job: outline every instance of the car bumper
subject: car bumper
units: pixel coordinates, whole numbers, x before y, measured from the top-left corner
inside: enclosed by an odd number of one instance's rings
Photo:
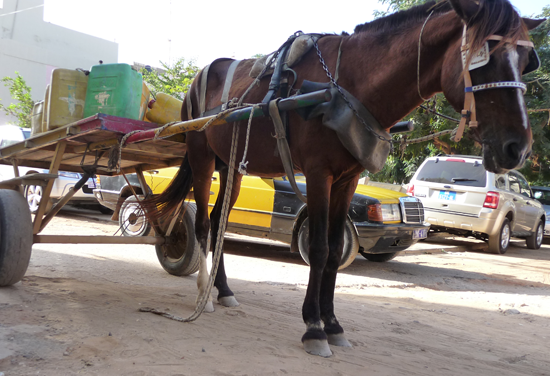
[[[503,221],[499,219],[499,211],[492,209],[483,208],[479,214],[480,215],[462,214],[458,214],[451,212],[447,212],[437,211],[425,206],[425,218],[432,226],[436,226],[443,228],[454,229],[467,232],[483,233],[489,235],[491,235],[499,231],[499,226],[495,226],[495,223],[500,223]]]
[[[550,221],[548,221],[545,223],[544,234],[546,236],[550,236]]]
[[[365,222],[354,222],[358,233],[359,243],[365,253],[388,253],[402,251],[406,249],[417,242],[420,238],[412,238],[416,230],[424,230],[423,233],[427,235],[430,225],[429,223],[419,224],[376,224]]]
[[[100,189],[94,189],[93,194],[100,204],[112,210],[116,210],[117,203],[119,198],[120,192],[115,191],[111,191]]]

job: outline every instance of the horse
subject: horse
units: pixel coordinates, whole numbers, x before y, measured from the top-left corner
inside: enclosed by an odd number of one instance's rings
[[[522,91],[521,76],[529,66],[536,65],[532,44],[527,43],[529,31],[545,21],[521,18],[507,0],[446,0],[421,5],[357,26],[352,34],[323,35],[290,71],[284,71],[280,77],[290,86],[286,94],[294,95],[306,81],[331,83],[345,89],[368,110],[385,131],[428,98],[442,91],[453,107],[471,121],[470,135],[482,145],[484,166],[497,174],[521,166],[530,155],[532,135]],[[335,314],[333,301],[337,274],[343,247],[346,218],[351,200],[364,167],[341,142],[333,129],[323,125],[319,116],[306,120],[293,111],[287,113],[286,133],[295,172],[302,172],[307,180],[307,201],[309,221],[309,278],[302,310],[306,330],[301,339],[306,353],[327,357],[332,355],[330,345],[351,347]],[[187,133],[187,151],[180,169],[169,187],[155,199],[154,206],[168,210],[183,202],[192,188],[196,205],[195,235],[201,250],[197,283],[200,294],[205,291],[207,280],[207,239],[211,229],[211,250],[215,246],[221,213],[221,194],[208,220],[208,204],[212,174],[216,168],[220,171],[220,192],[224,192],[230,169],[238,169],[237,164],[229,165],[233,126],[225,125]],[[271,87],[268,74],[256,82],[249,74],[256,60],[242,60],[236,65],[232,59],[219,59],[198,74],[184,100],[180,117],[184,120],[197,118],[222,104],[222,97],[241,98],[246,93],[246,102],[259,104]],[[246,120],[238,129],[237,161],[247,148],[247,173],[262,177],[279,177],[287,175],[279,155],[273,124],[269,118],[253,118],[248,136]],[[222,253],[214,284],[218,291],[218,304],[229,307],[239,304],[228,285]],[[476,51],[482,50],[487,42],[491,51],[484,65],[470,71],[467,67]],[[228,208],[233,206],[238,196],[242,175],[235,172]],[[223,93],[227,76],[232,80],[229,93]],[[469,91],[475,98],[475,107],[467,104]],[[213,311],[214,307],[210,299],[204,311]],[[465,76],[471,77],[471,85],[464,81]],[[337,70],[338,81],[331,79]]]

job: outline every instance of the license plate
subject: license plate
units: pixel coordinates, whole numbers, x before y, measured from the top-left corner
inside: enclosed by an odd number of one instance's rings
[[[456,201],[456,192],[454,191],[445,191],[441,190],[440,189],[438,198],[442,200],[452,201]]]
[[[413,234],[412,238],[415,239],[422,239],[427,237],[428,229],[415,229],[417,230],[413,230]]]

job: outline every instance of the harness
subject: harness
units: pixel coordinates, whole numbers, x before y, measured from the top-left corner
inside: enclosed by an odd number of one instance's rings
[[[463,135],[467,121],[470,128],[475,128],[478,126],[474,93],[481,91],[488,90],[506,88],[521,89],[524,94],[527,88],[525,83],[517,81],[507,81],[495,82],[477,85],[473,85],[471,78],[470,71],[481,67],[489,63],[490,57],[490,53],[489,46],[487,41],[482,49],[476,52],[472,58],[470,66],[466,69],[464,74],[465,94],[464,108],[461,113],[461,119],[455,136],[453,142],[459,142]],[[519,40],[514,44],[530,48],[529,57],[529,62],[522,74],[530,73],[536,70],[540,67],[540,60],[534,48],[534,44],[531,41]],[[470,46],[467,42],[467,26],[464,24],[461,51],[463,64],[464,68],[470,51]],[[490,35],[487,40],[511,42],[504,40],[503,36],[494,35]]]

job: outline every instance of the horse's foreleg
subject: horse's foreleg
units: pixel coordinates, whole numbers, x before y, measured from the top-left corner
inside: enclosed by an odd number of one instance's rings
[[[327,236],[328,229],[329,199],[330,185],[328,181],[318,181],[308,180],[307,191],[309,226],[309,250],[310,272],[307,290],[302,310],[303,319],[306,326],[306,331],[302,338],[302,340],[305,351],[311,354],[327,357],[332,355],[327,339],[327,335],[323,329],[320,313],[320,302],[319,300],[323,275],[329,251]]]
[[[230,288],[229,288],[225,271],[223,249],[221,251],[218,268],[214,283],[215,286],[218,290],[218,303],[227,307],[234,307],[239,305],[239,304]],[[223,168],[220,172],[220,188],[217,200],[211,215],[211,223],[212,249],[215,249],[217,242],[217,236],[220,225],[221,213],[225,191],[227,184],[227,180],[228,170]],[[235,171],[229,205],[229,209],[230,211],[237,199],[239,193],[242,176]]]
[[[349,203],[356,186],[352,181],[347,183],[338,183],[333,186],[331,192],[328,238],[329,253],[323,273],[320,292],[320,304],[321,318],[324,323],[324,331],[327,335],[329,344],[339,346],[351,347],[351,345],[345,337],[343,329],[336,318],[334,311],[334,295],[337,273],[340,263],[343,251],[345,226],[348,212]]]

